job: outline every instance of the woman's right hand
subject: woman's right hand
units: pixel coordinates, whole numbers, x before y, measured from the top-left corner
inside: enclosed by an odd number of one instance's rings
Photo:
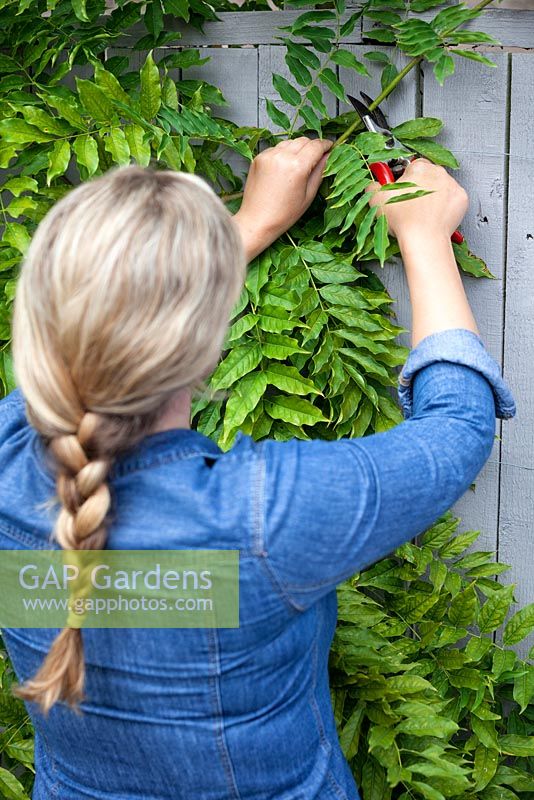
[[[374,192],[371,204],[380,206],[387,219],[390,232],[398,239],[402,239],[404,235],[411,236],[421,229],[438,237],[442,234],[449,236],[455,231],[467,211],[468,203],[468,194],[443,167],[435,165],[423,158],[418,158],[409,164],[400,180],[417,184],[417,188],[426,189],[433,193],[422,197],[386,205],[386,201],[394,196],[414,192],[415,188],[381,191],[377,191],[381,186],[376,182],[367,189]]]

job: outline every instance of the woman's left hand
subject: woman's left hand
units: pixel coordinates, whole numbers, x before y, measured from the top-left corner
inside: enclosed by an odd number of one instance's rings
[[[248,260],[250,260],[267,247],[294,224],[309,207],[320,186],[328,153],[333,143],[329,140],[300,137],[295,139],[282,141],[274,147],[265,150],[253,160],[248,176],[240,209],[233,217],[240,230]]]

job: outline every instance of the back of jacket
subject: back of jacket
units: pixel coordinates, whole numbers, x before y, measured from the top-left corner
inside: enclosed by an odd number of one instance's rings
[[[335,585],[426,529],[468,489],[492,451],[496,417],[507,418],[515,414],[514,399],[478,335],[460,328],[428,335],[410,354],[400,376],[399,395],[406,419],[390,430],[359,439],[254,442],[242,434],[227,454],[199,432],[177,428],[149,435],[135,449],[117,459],[110,476],[113,509],[107,546],[112,549],[237,549],[240,553],[240,627],[229,629],[152,629],[84,630],[87,697],[79,717],[58,703],[46,719],[30,708],[36,729],[36,800],[192,800],[358,800],[356,786],[339,746],[329,694],[327,661],[336,620]],[[0,549],[49,549],[54,511],[41,507],[55,492],[55,482],[40,438],[26,420],[24,399],[17,389],[0,402]],[[18,629],[2,631],[20,681],[34,675],[57,630]]]
[[[32,708],[36,731],[36,799],[117,798],[122,800],[264,798],[357,797],[355,786],[339,751],[328,694],[327,656],[335,625],[336,602],[333,590],[302,612],[283,594],[262,549],[255,491],[260,491],[258,448],[245,436],[225,455],[209,439],[186,429],[163,432],[147,437],[134,454],[118,460],[111,483],[115,509],[107,547],[114,549],[238,549],[240,553],[240,627],[235,629],[89,629],[83,631],[86,667],[86,698],[79,718],[63,705],[56,705],[46,720]],[[52,496],[56,490],[39,437],[27,422],[19,390],[1,402],[1,436],[0,549],[49,549],[58,546],[50,540],[53,512],[37,507]],[[19,629],[2,631],[19,678],[33,676],[58,630]]]

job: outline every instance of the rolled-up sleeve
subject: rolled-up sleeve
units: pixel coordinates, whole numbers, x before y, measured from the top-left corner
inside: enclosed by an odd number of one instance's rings
[[[413,379],[416,373],[424,367],[436,362],[450,362],[467,366],[481,373],[489,382],[494,395],[496,417],[504,419],[513,417],[516,412],[515,402],[511,392],[502,377],[499,365],[489,354],[479,336],[469,329],[456,328],[437,332],[426,337],[411,351],[399,375],[398,395],[406,419],[413,415]]]
[[[515,414],[515,402],[497,364],[476,334],[464,329],[450,329],[424,338],[410,353],[399,376],[398,395],[406,419],[388,431],[354,439],[275,442],[267,439],[262,444],[261,516],[264,554],[279,587],[295,607],[303,610],[342,581],[425,530],[466,492],[492,452],[497,417],[508,418]]]

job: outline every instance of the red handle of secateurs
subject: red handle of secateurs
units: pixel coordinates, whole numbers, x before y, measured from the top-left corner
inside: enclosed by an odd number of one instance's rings
[[[390,184],[396,182],[392,171],[388,164],[384,162],[376,162],[371,164],[370,165],[370,169],[373,176],[381,185]],[[464,239],[463,235],[459,231],[455,231],[451,236],[451,241],[457,244],[463,243]]]

